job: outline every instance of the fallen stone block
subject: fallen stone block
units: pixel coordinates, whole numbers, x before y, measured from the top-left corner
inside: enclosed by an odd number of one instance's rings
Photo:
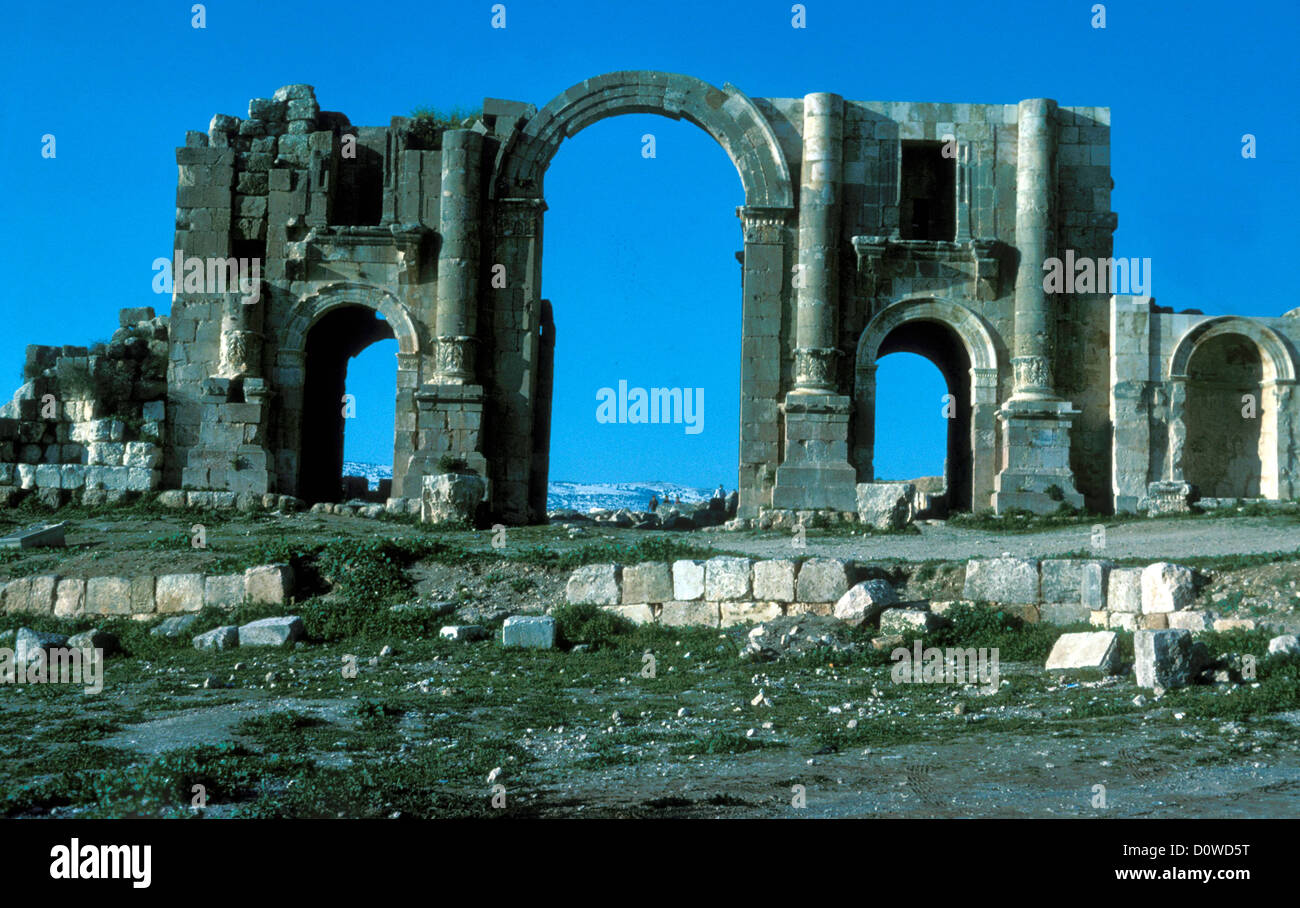
[[[1056,672],[1067,672],[1085,670],[1097,671],[1107,675],[1115,673],[1119,664],[1118,635],[1112,631],[1098,631],[1062,634],[1054,644],[1045,666],[1046,670]]]
[[[619,584],[620,567],[612,564],[595,564],[578,567],[571,575],[566,585],[566,599],[569,604],[599,605],[616,605],[621,603]]]
[[[477,625],[454,625],[441,628],[440,637],[449,640],[459,642],[469,642],[484,639],[489,635],[485,627]]]
[[[258,620],[238,627],[240,647],[253,646],[285,646],[302,638],[305,633],[301,618],[297,616],[278,616]]]
[[[239,626],[230,625],[216,628],[194,637],[192,643],[196,649],[225,649],[239,646],[240,642]]]
[[[880,617],[880,630],[883,635],[925,634],[937,628],[945,622],[942,617],[924,609],[904,609],[892,608],[884,611]]]
[[[1142,572],[1141,578],[1142,600],[1142,612],[1146,614],[1171,612],[1190,608],[1194,600],[1194,573],[1190,568],[1164,562],[1148,565]]]
[[[796,599],[800,602],[838,602],[850,588],[846,562],[840,559],[822,558],[810,558],[800,566],[796,584]]]
[[[673,584],[671,570],[667,563],[653,562],[624,566],[622,573],[622,604],[627,605],[664,602],[673,599]]]
[[[1036,604],[1040,601],[1038,562],[1034,560],[1008,557],[1002,557],[993,559],[973,560],[967,562],[965,581],[962,595],[964,599],[1000,603]]]
[[[1199,667],[1194,664],[1193,643],[1190,631],[1182,629],[1170,629],[1154,630],[1140,629],[1134,633],[1135,671],[1138,686],[1151,689],[1158,688],[1171,689],[1185,686],[1191,682]]]
[[[150,630],[151,635],[173,638],[184,635],[197,621],[199,617],[195,614],[176,615],[166,619]]]
[[[67,646],[71,648],[99,650],[106,656],[120,651],[120,642],[115,634],[98,628],[94,628],[71,636],[67,639]]]
[[[1279,635],[1269,640],[1268,651],[1268,656],[1287,655],[1300,655],[1300,638],[1296,635]]]
[[[0,548],[64,547],[65,543],[66,522],[61,522],[54,524],[40,524],[10,533],[0,538]]]
[[[859,522],[881,530],[901,530],[913,521],[915,510],[916,486],[911,483],[860,483],[856,485],[856,506]]]
[[[52,648],[66,646],[69,639],[67,635],[47,632],[41,632],[25,627],[19,629],[15,637],[14,646],[15,661],[21,664],[29,664],[32,659],[36,657],[38,652],[47,651]]]
[[[718,556],[705,561],[705,599],[712,601],[720,601],[724,600],[739,601],[747,600],[752,596],[751,577],[751,561],[746,558],[727,556]]]
[[[505,620],[502,630],[502,645],[509,647],[513,646],[546,649],[553,648],[555,640],[555,619],[549,616],[511,616]]]
[[[898,602],[896,591],[886,580],[875,579],[858,583],[849,589],[836,603],[833,614],[837,618],[853,626],[874,623],[880,614]]]

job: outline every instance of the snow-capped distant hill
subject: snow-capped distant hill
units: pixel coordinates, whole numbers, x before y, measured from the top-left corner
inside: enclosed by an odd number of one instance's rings
[[[713,491],[667,482],[601,483],[587,483],[560,481],[551,481],[548,486],[547,509],[552,510],[564,508],[585,511],[595,508],[646,510],[651,496],[679,496],[683,504],[697,502],[711,497]]]
[[[548,487],[547,510],[568,509],[586,511],[595,508],[646,510],[651,494],[679,496],[683,503],[697,502],[711,497],[713,490],[699,488],[666,482],[590,483],[566,481],[551,481]],[[392,478],[392,470],[390,466],[347,461],[343,465],[344,475],[366,477],[371,490],[377,490],[379,480]]]

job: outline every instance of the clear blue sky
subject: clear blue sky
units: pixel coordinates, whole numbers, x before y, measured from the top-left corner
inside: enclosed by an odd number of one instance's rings
[[[176,172],[173,149],[217,112],[244,115],[247,101],[294,81],[314,84],[323,108],[346,112],[357,125],[381,125],[421,104],[478,106],[485,95],[543,103],[582,78],[618,69],[659,69],[735,84],[751,96],[791,97],[831,90],[849,99],[1000,102],[1047,95],[1066,105],[1111,106],[1117,255],[1150,257],[1162,305],[1274,316],[1300,303],[1274,289],[1290,287],[1300,189],[1296,38],[1300,19],[1295,2],[1107,3],[1107,29],[1090,28],[1092,2],[807,3],[807,30],[791,29],[790,2],[620,4],[507,0],[507,28],[491,29],[491,2],[314,3],[210,2],[205,30],[192,29],[189,2],[11,4],[7,12],[0,127],[6,184],[1,201],[5,331],[0,334],[0,394],[17,386],[25,343],[86,343],[110,335],[120,306],[169,304],[151,293],[151,262],[171,250]],[[739,349],[739,179],[722,149],[690,124],[646,116],[604,120],[565,144],[548,173],[544,294],[555,302],[559,338],[551,478],[575,480],[661,480],[736,485]],[[877,475],[898,477],[938,472],[942,464],[941,379],[925,361],[899,354],[881,361],[881,422],[901,444],[880,446]],[[603,426],[595,422],[595,390],[618,382],[705,388],[705,431],[691,436],[674,426]],[[355,362],[348,382],[360,408],[347,440],[349,457],[386,462],[391,458],[392,346],[376,347]],[[1258,159],[1241,158],[1241,135],[1258,136]],[[657,158],[641,158],[641,135],[656,134]],[[41,136],[56,135],[57,159],[41,158]]]

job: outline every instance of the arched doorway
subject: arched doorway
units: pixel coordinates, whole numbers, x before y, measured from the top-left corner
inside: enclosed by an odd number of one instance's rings
[[[309,502],[338,501],[361,493],[361,489],[345,489],[343,482],[344,442],[347,421],[356,415],[358,403],[354,395],[347,394],[348,362],[374,343],[395,337],[391,327],[371,309],[357,304],[332,309],[313,324],[306,337],[302,416],[301,456],[299,464],[298,495]]]
[[[969,358],[955,332],[940,322],[918,320],[905,323],[892,330],[882,342],[878,352],[875,435],[872,470],[873,477],[879,480],[914,480],[941,474],[949,510],[968,511],[971,507],[971,448]],[[894,354],[913,354],[929,362],[942,376],[944,391],[924,401],[908,395],[909,407],[901,407],[902,400],[889,401],[889,388],[881,379],[881,365]],[[945,424],[942,456],[935,472],[914,472],[909,476],[882,471],[882,461],[889,455],[896,461],[899,449],[915,444],[918,424],[938,421]]]
[[[932,361],[943,375],[952,399],[941,402],[948,417],[946,483],[949,509],[981,511],[990,508],[995,472],[997,389],[1000,358],[990,330],[974,312],[951,300],[924,297],[897,301],[878,312],[864,329],[857,347],[854,392],[853,461],[860,483],[875,480],[875,451],[878,444],[888,443],[876,433],[876,364],[881,357],[898,352],[915,353]]]
[[[1193,485],[1203,497],[1260,497],[1274,499],[1293,495],[1295,478],[1286,472],[1287,452],[1294,449],[1297,426],[1294,401],[1296,362],[1286,342],[1267,326],[1227,315],[1197,324],[1179,340],[1169,364],[1170,400],[1169,476]]]
[[[503,453],[491,465],[492,510],[508,523],[542,520],[546,498],[547,460],[532,444],[550,432],[541,420],[547,411],[545,334],[539,331],[545,310],[541,280],[541,249],[544,175],[562,141],[601,119],[622,114],[645,113],[686,120],[703,129],[724,148],[738,172],[744,189],[744,205],[738,210],[744,241],[742,256],[742,350],[739,471],[740,515],[755,516],[760,506],[770,505],[781,448],[781,418],[777,404],[792,354],[781,342],[789,334],[791,314],[783,308],[797,227],[789,168],[774,130],[752,100],[730,84],[719,89],[689,75],[636,71],[613,73],[587,80],[565,91],[512,132],[501,145],[490,190],[496,212],[494,260],[504,265],[503,288],[494,299],[489,318],[496,347],[490,384],[491,418]]]

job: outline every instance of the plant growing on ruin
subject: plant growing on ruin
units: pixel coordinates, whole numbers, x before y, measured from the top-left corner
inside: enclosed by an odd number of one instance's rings
[[[419,106],[412,110],[408,127],[407,148],[415,150],[435,150],[440,148],[442,133],[448,129],[461,127],[469,121],[482,115],[483,110],[457,107],[442,109],[431,106]]]

